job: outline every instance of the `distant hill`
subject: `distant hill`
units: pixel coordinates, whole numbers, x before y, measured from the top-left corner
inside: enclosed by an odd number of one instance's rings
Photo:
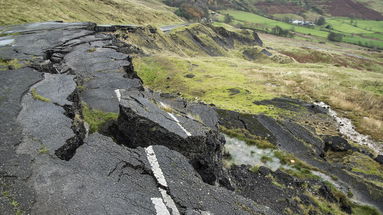
[[[383,20],[383,16],[382,13],[368,7],[376,6],[376,4],[383,6],[383,2],[376,0],[367,1],[363,0],[355,1],[357,0],[273,0],[206,0],[195,0],[191,1],[185,0],[165,0],[164,2],[170,6],[179,7],[184,13],[188,13],[188,11],[199,10],[200,12],[199,17],[202,14],[208,15],[206,12],[207,9],[236,9],[271,16],[277,14],[298,14],[302,16],[306,16],[305,13],[314,13],[319,15],[334,16],[341,16],[345,17],[378,20]],[[189,15],[194,16],[191,12]],[[370,3],[375,1],[375,4]]]

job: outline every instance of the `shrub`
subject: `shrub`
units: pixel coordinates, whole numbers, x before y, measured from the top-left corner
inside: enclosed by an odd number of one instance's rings
[[[328,35],[328,40],[337,42],[341,42],[343,38],[343,35],[338,33],[330,32]]]
[[[278,26],[274,26],[276,27],[272,28],[271,33],[278,36],[288,37],[292,37],[292,35],[289,30],[286,30]]]
[[[187,19],[191,19],[193,18],[188,12],[183,9],[180,8],[178,9],[174,12],[177,16],[182,17]]]
[[[231,23],[233,20],[233,16],[229,15],[230,14],[225,14],[224,19],[224,23]]]
[[[326,22],[325,18],[321,16],[320,18],[316,20],[315,24],[318,25],[322,26],[322,24],[323,26]]]

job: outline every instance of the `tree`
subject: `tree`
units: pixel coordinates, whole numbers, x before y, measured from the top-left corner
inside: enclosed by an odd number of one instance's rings
[[[233,17],[231,15],[227,14],[225,14],[224,19],[224,23],[231,23],[233,21]]]
[[[343,38],[343,35],[338,33],[330,32],[328,35],[328,40],[337,42],[341,42]]]
[[[319,19],[317,19],[315,24],[321,26],[325,24],[326,22],[325,18],[321,16]]]

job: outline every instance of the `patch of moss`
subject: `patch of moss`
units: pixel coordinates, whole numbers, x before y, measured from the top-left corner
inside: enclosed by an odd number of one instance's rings
[[[356,152],[355,152],[351,154],[345,157],[344,156],[343,162],[351,167],[353,172],[357,172],[369,175],[374,175],[383,178],[383,166],[378,163],[374,160],[369,157],[369,156]]]
[[[320,177],[315,175],[311,173],[311,171],[307,169],[303,169],[301,168],[300,170],[294,169],[289,169],[281,168],[281,170],[295,177],[302,179],[321,179]]]
[[[10,198],[10,194],[9,191],[3,191],[2,194],[3,196],[8,198],[9,196]]]
[[[86,87],[82,85],[78,85],[76,88],[80,91],[84,91],[86,88]]]
[[[273,160],[271,159],[273,158],[263,155],[260,160],[261,160],[262,163],[266,163]]]
[[[314,195],[310,193],[306,192],[305,194],[311,198],[316,205],[318,205],[319,206],[315,209],[320,211],[319,215],[320,214],[324,214],[343,215],[347,215],[347,213],[343,212],[336,203],[331,203],[320,197]]]
[[[258,171],[260,167],[261,166],[254,166],[250,168],[250,171],[254,172],[258,172]]]
[[[264,149],[269,148],[274,149],[277,147],[271,143],[266,139],[255,135],[250,134],[250,132],[244,129],[229,129],[222,126],[220,128],[220,131],[228,135],[228,136],[233,137],[246,142],[247,144],[251,145],[255,145],[259,148]]]
[[[48,148],[45,146],[41,146],[39,150],[38,151],[39,154],[48,154],[49,152]]]
[[[2,69],[2,70],[6,70],[11,67],[13,69],[18,69],[22,67],[24,65],[20,63],[17,59],[9,60],[1,59],[0,57],[0,70],[2,66],[3,67],[7,68],[6,69]]]
[[[88,53],[92,53],[96,51],[96,48],[91,48],[87,50]]]
[[[352,208],[353,212],[352,214],[355,215],[380,215],[380,214],[377,209],[374,208],[366,205],[361,205],[353,204]]]
[[[24,211],[18,209],[17,211],[16,209],[15,215],[23,215],[24,213]]]
[[[85,122],[89,123],[90,129],[90,133],[98,132],[102,128],[104,124],[108,122],[117,120],[119,114],[110,112],[104,112],[100,110],[92,109],[86,104],[82,102],[82,112]]]
[[[293,167],[297,170],[304,173],[304,171],[314,170],[318,170],[318,169],[312,166],[311,166],[304,162],[298,159],[293,155],[289,153],[280,150],[276,150],[275,152],[274,150],[274,155],[279,159],[282,164],[289,165]],[[308,171],[307,173],[309,173]]]
[[[14,207],[17,207],[21,204],[15,200],[12,200],[10,204]]]
[[[50,102],[52,101],[48,98],[44,97],[37,92],[36,88],[34,88],[31,90],[31,94],[33,98],[33,99],[38,100],[45,102]]]

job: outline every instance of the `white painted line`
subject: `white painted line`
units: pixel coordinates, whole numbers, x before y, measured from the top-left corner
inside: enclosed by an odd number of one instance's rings
[[[180,123],[180,121],[175,117],[177,116],[175,116],[171,113],[167,112],[169,116],[173,117],[172,118],[177,124],[186,134],[187,136],[191,136],[191,133],[186,130]],[[163,108],[167,108],[170,106],[166,104],[165,104],[162,102],[160,102],[161,106],[165,107]]]
[[[121,98],[121,94],[120,89],[116,89],[115,92],[116,95],[119,102],[120,102]]]
[[[167,208],[171,208],[171,214],[174,215],[180,215],[180,214],[176,205],[173,199],[167,194],[166,190],[160,187],[158,187],[159,191],[162,195],[162,199],[160,198],[152,198],[152,201],[155,206],[157,213],[157,215],[163,215],[170,214]],[[145,148],[148,160],[152,168],[152,170],[156,179],[158,183],[165,187],[167,187],[167,183],[159,164],[155,153],[153,149],[153,146],[148,146],[150,147]],[[166,211],[162,208],[165,207]],[[163,202],[164,199],[165,205]]]
[[[158,215],[170,215],[170,214],[167,208],[163,202],[164,201],[160,198],[151,198],[151,200],[155,207],[156,213]]]
[[[167,187],[167,183],[164,176],[162,171],[160,167],[154,151],[152,146],[150,146],[146,148],[145,149],[147,156],[149,162],[152,168],[152,170],[156,179],[157,179],[158,183],[165,187]]]
[[[187,136],[191,136],[191,133],[186,130],[180,123],[178,119],[171,113],[168,113],[176,122],[179,127],[185,132]]]
[[[162,189],[163,188],[159,188],[159,190],[161,193],[163,199],[167,207],[171,209],[171,214],[174,215],[180,215],[180,214],[176,205],[172,198],[167,194],[166,190]]]

